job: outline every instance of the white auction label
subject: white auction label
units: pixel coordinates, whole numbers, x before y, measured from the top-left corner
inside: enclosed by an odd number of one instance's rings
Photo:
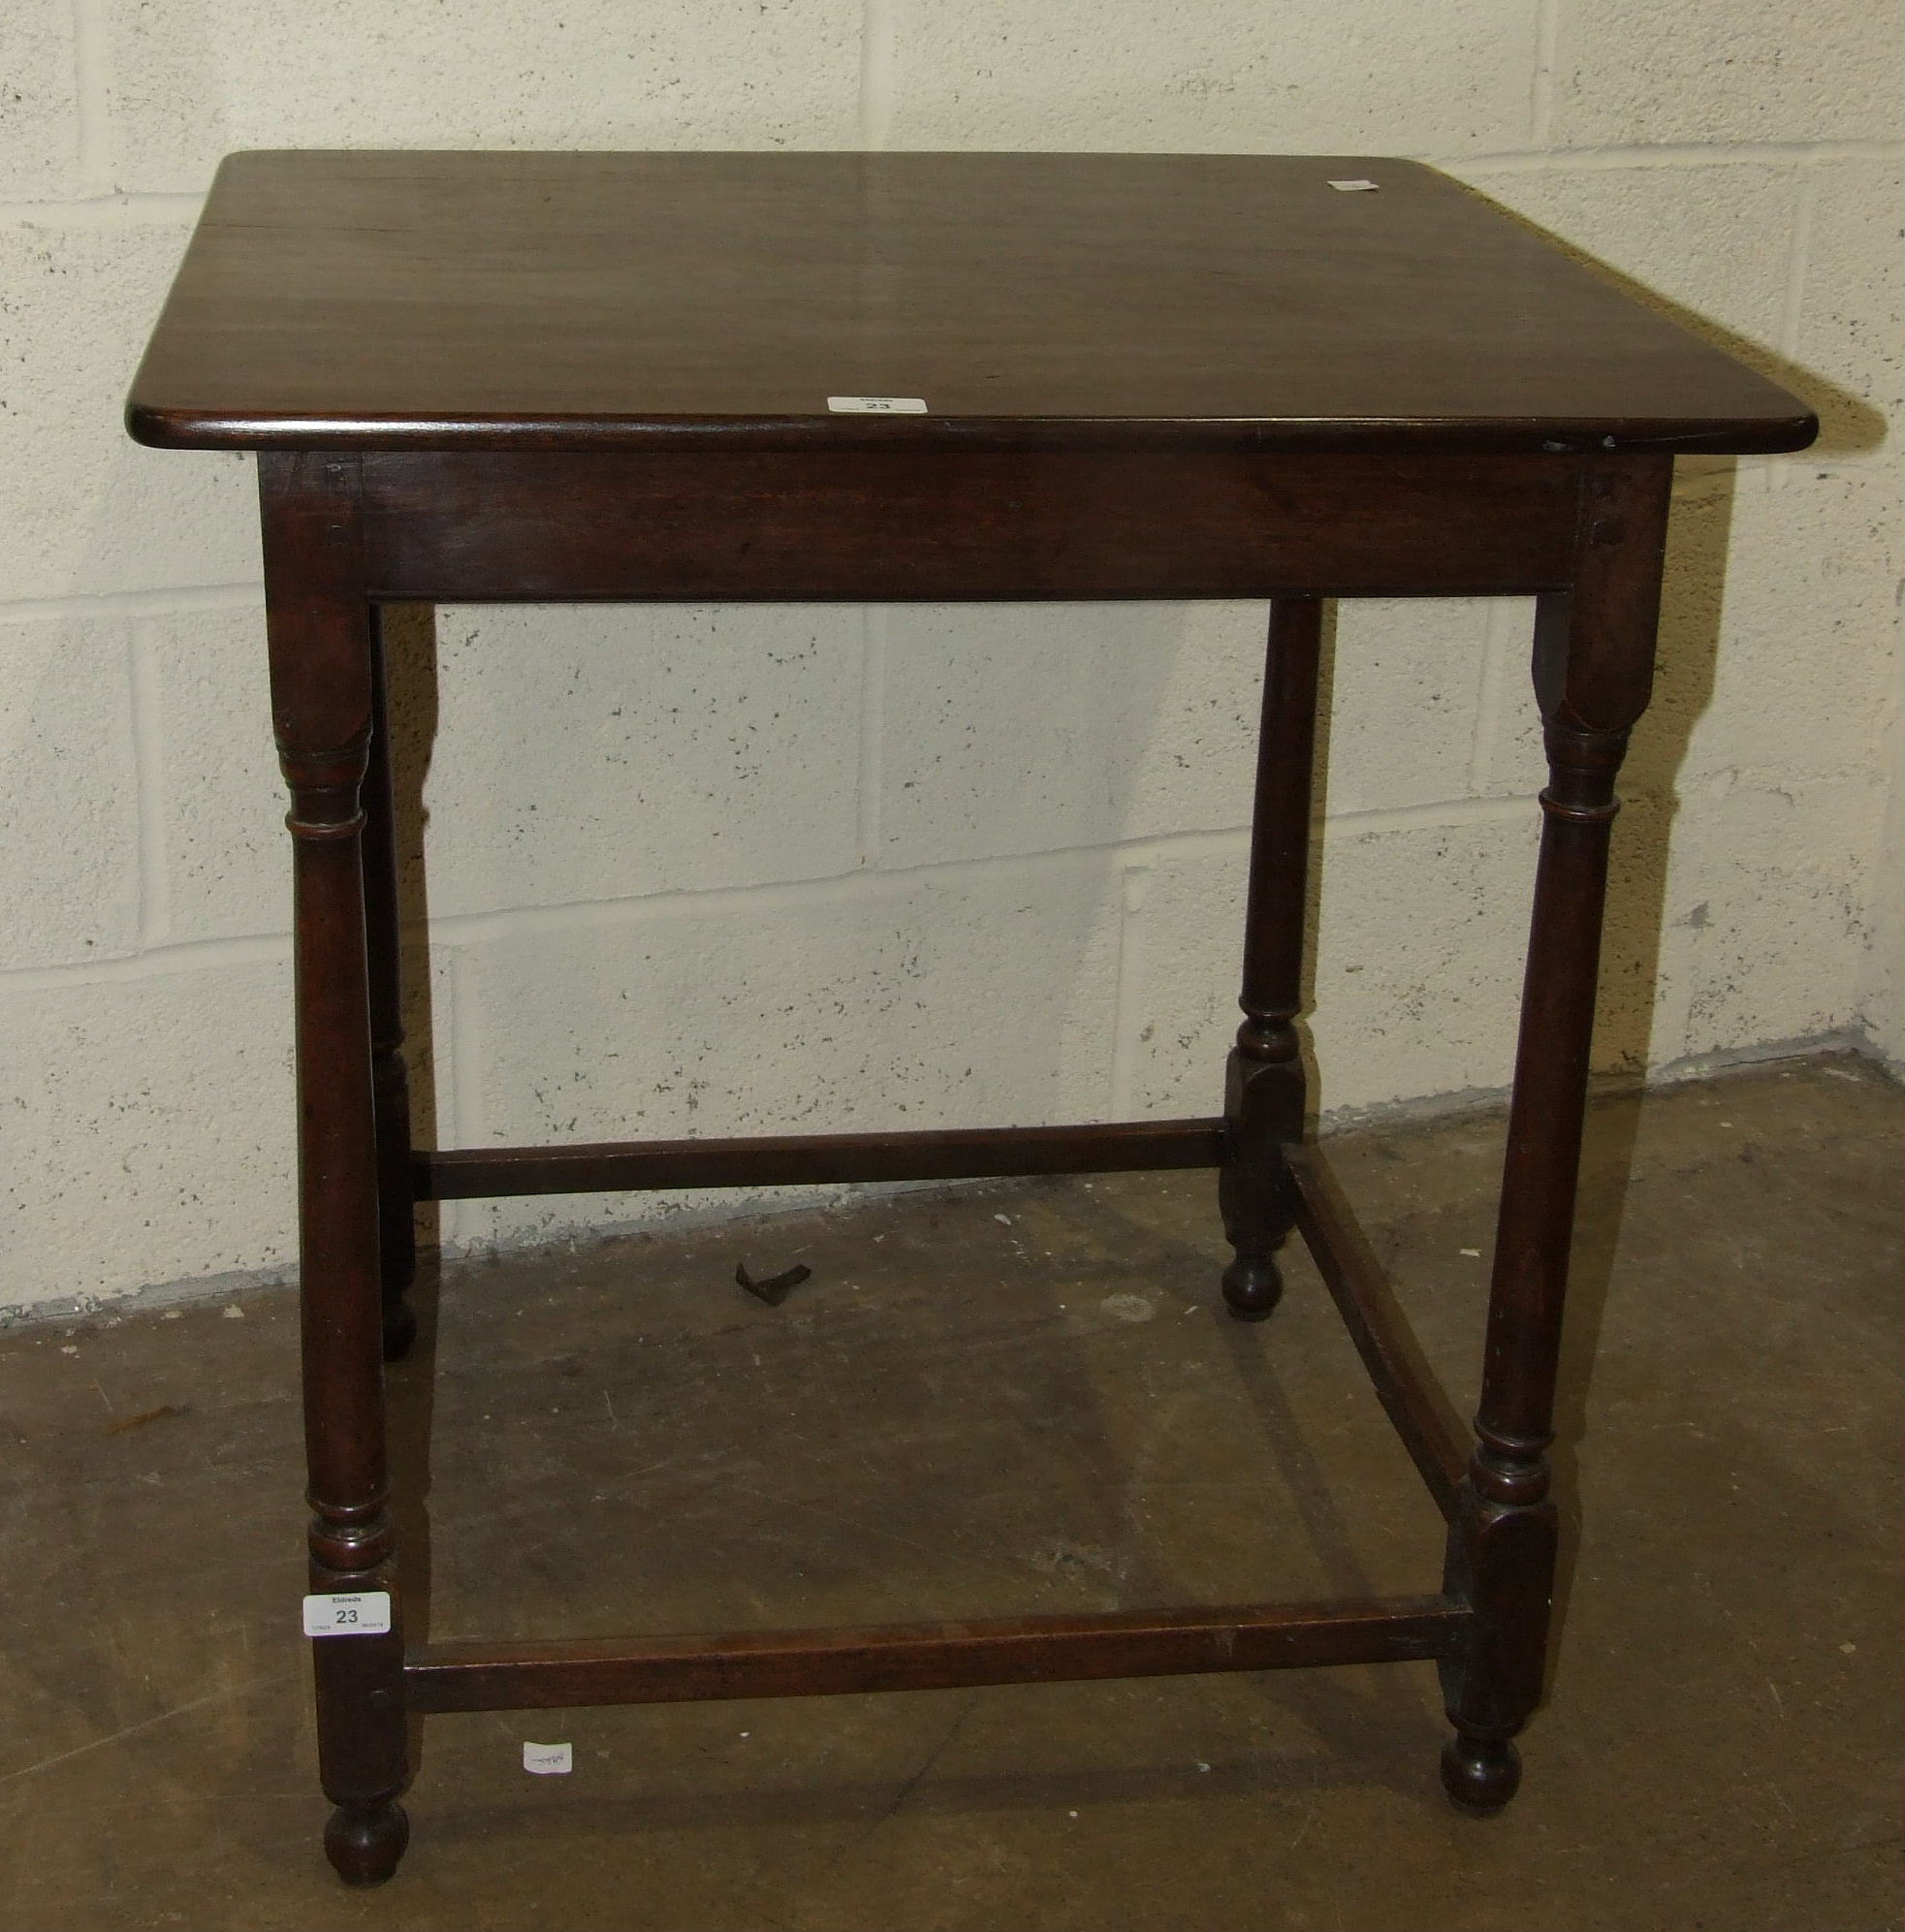
[[[392,1599],[389,1592],[379,1591],[354,1594],[307,1594],[302,1599],[303,1632],[310,1637],[388,1633],[392,1628]]]
[[[523,1748],[524,1770],[536,1775],[555,1775],[571,1773],[573,1766],[573,1748],[570,1743],[541,1744],[525,1741]]]
[[[927,401],[918,397],[876,396],[830,396],[827,399],[830,411],[837,413],[866,413],[874,414],[893,413],[915,414],[927,413]]]

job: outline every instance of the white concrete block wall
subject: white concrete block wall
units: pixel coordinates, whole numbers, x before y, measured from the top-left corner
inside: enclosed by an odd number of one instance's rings
[[[989,147],[1404,152],[1446,167],[1807,394],[1826,427],[1808,458],[1689,464],[1677,500],[1660,699],[1636,737],[1612,912],[1600,1058],[1629,1067],[1855,1033],[1901,1061],[1900,574],[1899,44],[1890,0],[1460,0],[1460,4],[953,0],[596,0],[306,7],[280,0],[16,0],[0,14],[0,874],[10,917],[0,942],[1,1309],[287,1267],[293,1243],[285,853],[265,702],[251,463],[137,450],[118,424],[123,391],[218,154],[241,145]],[[1263,612],[1223,606],[440,612],[434,694],[402,632],[401,698],[437,726],[427,779],[429,944],[414,948],[424,1108],[443,1145],[561,1136],[1036,1120],[1210,1109],[1234,1011],[1233,976]],[[1346,606],[1338,619],[1315,1027],[1329,1109],[1496,1089],[1508,1078],[1540,763],[1526,683],[1527,605]],[[442,1221],[452,1242],[528,1238],[683,1203],[594,1198],[458,1206]]]
[[[1116,858],[1064,855],[896,875],[872,872],[743,894],[680,894],[635,917],[592,907],[543,923],[472,928],[460,959],[457,1107],[476,1131],[508,1143],[998,1124],[1108,1117],[1112,1099],[1107,1051],[1117,1025],[1120,879]],[[642,1197],[501,1201],[465,1207],[465,1232],[510,1236],[597,1215],[625,1219],[644,1211]]]

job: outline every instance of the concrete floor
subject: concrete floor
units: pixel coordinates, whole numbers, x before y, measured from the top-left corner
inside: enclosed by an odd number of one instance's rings
[[[426,1728],[410,1854],[390,1887],[347,1894],[322,1863],[297,1599],[302,1586],[294,1308],[287,1292],[0,1335],[9,1603],[0,1692],[0,1923],[10,1928],[1315,1928],[1315,1932],[1863,1928],[1898,1925],[1900,1156],[1905,1095],[1854,1061],[1831,1059],[1599,1105],[1593,1122],[1562,1433],[1570,1553],[1552,1699],[1526,1734],[1523,1795],[1493,1822],[1452,1815],[1434,1778],[1442,1728],[1430,1665],[664,1708],[433,1718]],[[419,1359],[393,1376],[411,1577],[434,1635],[590,1634],[1413,1590],[1436,1584],[1439,1528],[1306,1259],[1274,1321],[1247,1329],[1213,1309],[1221,1247],[1206,1175],[1019,1185],[456,1268]],[[1474,1119],[1332,1142],[1336,1168],[1459,1402],[1471,1403],[1501,1121]],[[762,1270],[804,1258],[814,1277],[775,1312],[731,1285],[739,1258]],[[574,1743],[571,1776],[526,1776],[523,1741]]]

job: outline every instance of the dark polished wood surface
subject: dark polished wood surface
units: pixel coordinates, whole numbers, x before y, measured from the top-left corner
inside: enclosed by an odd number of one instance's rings
[[[860,1691],[1434,1658],[1452,1727],[1442,1779],[1464,1811],[1500,1811],[1520,1782],[1514,1740],[1541,1695],[1559,1523],[1548,1462],[1615,788],[1628,733],[1649,700],[1673,452],[1795,448],[1813,431],[1799,403],[1610,288],[1454,184],[1411,164],[1322,157],[240,155],[225,168],[131,402],[134,431],[155,442],[259,448],[273,714],[294,839],[304,1385],[313,1589],[392,1593],[390,1632],[316,1639],[317,1737],[332,1863],[352,1884],[388,1879],[407,1842],[408,1718],[431,1711]],[[1237,1032],[1221,1119],[434,1152],[409,1146],[380,604],[389,600],[1201,596],[1271,598]],[[388,1477],[382,1360],[410,1346],[415,1203],[502,1193],[1044,1173],[1214,1164],[1231,1314],[1260,1320],[1281,1297],[1280,1248],[1300,1234],[1449,1531],[1441,1594],[1378,1602],[1152,1610],[947,1625],[492,1645],[406,1641]],[[1532,674],[1549,765],[1478,1413],[1464,1431],[1304,1128],[1305,925],[1326,595],[1537,594]],[[829,395],[923,395],[929,414],[829,415]]]
[[[361,458],[366,492],[365,560],[371,595],[394,600],[957,600],[968,598],[1266,597],[1290,589],[1345,595],[1460,595],[1560,587],[1568,582],[1580,459],[1537,455],[1049,452],[825,449],[808,452],[536,453],[368,453]]]
[[[1803,403],[1606,283],[1474,191],[1417,163],[1362,156],[244,152],[225,162],[135,387],[128,421],[139,440],[174,447],[614,448],[713,441],[743,448],[863,447],[1396,449],[1777,451],[1804,446],[1815,427]],[[830,414],[830,396],[921,397],[925,415]],[[1376,180],[1374,193],[1332,189],[1343,178]]]
[[[1218,1119],[1123,1124],[662,1141],[545,1148],[498,1148],[417,1154],[410,1185],[418,1201],[642,1188],[750,1187],[1159,1170],[1222,1166],[1227,1158],[1226,1123]]]
[[[420,1647],[406,1661],[403,1679],[409,1708],[422,1712],[792,1696],[1441,1659],[1459,1654],[1473,1620],[1466,1606],[1444,1597],[1111,1612],[864,1628],[500,1645],[448,1643]]]

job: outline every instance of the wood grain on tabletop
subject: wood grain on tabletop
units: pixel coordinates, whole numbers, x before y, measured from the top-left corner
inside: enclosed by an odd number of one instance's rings
[[[186,447],[615,447],[713,437],[752,447],[872,442],[1067,448],[1170,441],[1269,449],[1577,448],[1769,450],[1803,446],[1814,427],[1803,403],[1613,286],[1461,184],[1416,163],[1364,157],[1027,154],[343,152],[243,152],[226,160],[136,384],[128,423],[141,441]],[[829,396],[921,397],[927,414],[875,418],[829,413]],[[1374,192],[1333,189],[1344,178],[1376,180]]]

